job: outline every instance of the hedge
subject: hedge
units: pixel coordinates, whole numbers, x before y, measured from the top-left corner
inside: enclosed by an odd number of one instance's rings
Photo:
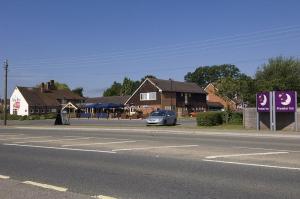
[[[221,112],[200,112],[202,113],[198,113],[197,118],[197,125],[200,126],[212,126],[221,125],[223,122],[223,113]]]
[[[197,125],[200,126],[213,126],[220,125],[224,123],[229,124],[242,124],[243,118],[243,114],[238,112],[233,112],[225,111],[223,112],[204,112],[198,113],[197,118]]]
[[[7,120],[21,120],[19,121],[28,120],[39,120],[50,119],[54,119],[56,118],[56,114],[52,114],[40,115],[34,115],[26,116],[12,115],[8,114],[7,116]],[[3,115],[0,115],[0,119],[3,120]]]

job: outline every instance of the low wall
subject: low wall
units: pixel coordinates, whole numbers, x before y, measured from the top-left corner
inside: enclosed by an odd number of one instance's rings
[[[295,124],[294,120],[295,114],[293,113],[276,113],[277,126],[277,130],[291,131],[295,131]],[[245,108],[243,114],[244,118],[243,119],[243,124],[246,129],[255,129],[257,128],[256,124],[257,120],[257,115],[256,108]],[[263,130],[269,130],[270,128],[270,113],[259,113],[260,115],[260,129]],[[299,108],[297,113],[298,123],[298,131],[300,131],[300,112]]]

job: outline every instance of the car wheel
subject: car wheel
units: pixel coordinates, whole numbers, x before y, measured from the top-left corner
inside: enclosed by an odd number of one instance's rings
[[[173,123],[173,125],[174,127],[177,123],[177,119],[175,119]]]
[[[163,120],[163,125],[166,125],[167,124],[167,120],[165,120],[167,119]]]

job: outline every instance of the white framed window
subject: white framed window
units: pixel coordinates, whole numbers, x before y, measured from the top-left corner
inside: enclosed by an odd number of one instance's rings
[[[156,100],[157,99],[156,94],[156,92],[150,92],[146,93],[140,93],[140,101],[145,101]]]

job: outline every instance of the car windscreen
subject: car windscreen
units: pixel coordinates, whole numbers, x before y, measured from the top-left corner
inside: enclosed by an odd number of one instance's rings
[[[164,116],[167,114],[165,112],[157,111],[153,112],[152,111],[151,116]]]

